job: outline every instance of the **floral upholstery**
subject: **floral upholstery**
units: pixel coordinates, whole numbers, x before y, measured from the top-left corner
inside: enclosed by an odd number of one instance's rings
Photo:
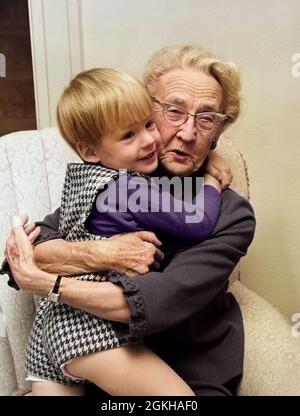
[[[3,253],[5,241],[10,231],[12,215],[23,212],[30,213],[32,221],[40,219],[60,205],[60,199],[66,164],[70,161],[75,161],[77,158],[58,135],[55,129],[45,129],[47,130],[18,132],[0,138],[0,189],[1,193],[0,206],[1,217],[0,222],[0,253]],[[29,391],[30,385],[24,379],[24,355],[25,347],[35,313],[35,303],[32,295],[19,291],[12,290],[6,283],[6,278],[1,276],[0,281],[0,395],[21,395]]]
[[[292,337],[291,325],[285,317],[265,300],[257,295],[252,291],[248,289],[237,280],[231,286],[230,290],[236,298],[241,308],[244,320],[245,334],[245,347],[244,376],[240,387],[239,394],[245,396],[300,396],[300,347],[299,338]]]
[[[3,253],[5,242],[10,230],[12,214],[25,212],[30,213],[32,221],[40,219],[60,205],[60,198],[65,171],[65,167],[68,162],[79,160],[76,156],[60,137],[55,128],[13,133],[0,138],[0,189],[1,193],[0,206],[0,252]],[[241,307],[245,323],[246,344],[245,355],[245,372],[240,389],[240,395],[295,395],[300,394],[300,347],[292,336],[290,324],[268,303],[253,292],[249,290],[238,281],[239,267],[237,266],[231,276],[231,291],[236,297]],[[0,395],[24,395],[30,391],[30,385],[24,380],[24,352],[35,312],[35,301],[32,295],[9,288],[6,283],[6,277],[1,277],[0,282]],[[234,176],[232,187],[244,196],[249,198],[249,181],[244,159],[229,139],[224,137],[219,141],[218,150],[230,163]]]

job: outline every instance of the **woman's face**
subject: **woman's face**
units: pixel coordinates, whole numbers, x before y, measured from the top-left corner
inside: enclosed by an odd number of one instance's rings
[[[200,132],[195,125],[194,119],[190,116],[185,124],[175,127],[169,124],[164,118],[162,108],[159,104],[155,103],[154,107],[155,121],[161,137],[161,142],[159,152],[159,158],[160,162],[167,171],[174,175],[185,176],[197,171],[202,165],[210,149],[212,142],[218,139],[220,133],[220,129],[211,137]],[[161,103],[173,104],[192,114],[209,111],[216,112],[221,112],[221,108],[223,96],[221,85],[212,77],[198,70],[192,68],[183,70],[180,69],[171,71],[164,75],[158,82],[156,87],[155,96]]]

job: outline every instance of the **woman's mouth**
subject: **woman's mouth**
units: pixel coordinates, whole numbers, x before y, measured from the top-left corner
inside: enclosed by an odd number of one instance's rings
[[[173,157],[175,161],[177,161],[181,163],[185,163],[186,162],[190,159],[191,159],[191,155],[182,151],[175,149],[176,150],[169,151],[168,154],[169,154]]]

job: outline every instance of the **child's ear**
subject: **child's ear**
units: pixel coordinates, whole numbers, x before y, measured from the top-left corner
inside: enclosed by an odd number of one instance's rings
[[[97,155],[95,151],[95,149],[93,145],[83,142],[78,142],[76,145],[76,149],[80,156],[85,162],[98,163],[100,162],[100,158]]]

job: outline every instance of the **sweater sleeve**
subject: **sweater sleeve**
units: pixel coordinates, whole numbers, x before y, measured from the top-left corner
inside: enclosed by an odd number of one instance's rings
[[[34,243],[34,245],[37,245],[44,242],[54,239],[64,238],[65,234],[59,233],[59,226],[60,208],[57,208],[53,213],[48,215],[41,221],[35,222],[35,225],[40,227],[41,231]]]
[[[121,285],[132,311],[129,327],[129,339],[141,339],[147,335],[165,330],[189,318],[206,307],[228,283],[229,275],[241,257],[245,255],[254,235],[255,225],[255,219],[252,207],[247,200],[228,188],[222,194],[222,202],[221,213],[212,236],[201,243],[179,250],[163,272],[150,272],[144,275],[131,279],[120,276],[112,276],[111,282]]]
[[[168,192],[160,190],[158,186],[151,181],[151,203],[156,200],[160,202],[154,205],[154,210],[149,207],[147,212],[140,211],[131,213],[144,228],[158,233],[162,232],[172,237],[187,241],[200,241],[208,238],[211,234],[214,228],[218,218],[220,210],[221,195],[213,186],[205,185],[196,196],[191,203],[181,200],[177,200]],[[178,205],[179,211],[176,211],[176,205]]]

